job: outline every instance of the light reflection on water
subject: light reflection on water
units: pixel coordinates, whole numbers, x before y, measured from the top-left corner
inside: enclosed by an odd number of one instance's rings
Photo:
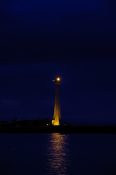
[[[68,155],[69,155],[68,152],[69,152],[68,149],[68,135],[58,134],[60,133],[52,133],[50,136],[49,140],[48,157],[48,166],[50,167],[48,167],[50,174],[59,175],[67,175],[69,174],[68,171],[69,160]]]

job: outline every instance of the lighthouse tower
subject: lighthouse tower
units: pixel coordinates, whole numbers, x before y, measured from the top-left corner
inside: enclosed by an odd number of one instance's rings
[[[53,116],[52,125],[57,126],[61,125],[60,124],[61,115],[60,102],[60,89],[61,81],[61,77],[57,76],[55,79],[54,81],[53,79],[55,86],[55,97],[54,108],[54,112]]]

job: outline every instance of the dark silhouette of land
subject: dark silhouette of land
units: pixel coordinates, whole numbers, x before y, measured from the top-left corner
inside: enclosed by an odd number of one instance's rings
[[[7,121],[1,121],[0,124],[0,133],[50,133],[54,132],[63,133],[116,133],[116,125],[77,125],[73,125],[65,123],[64,123],[59,126],[52,126],[51,121],[50,121],[46,119],[44,120],[25,120]]]

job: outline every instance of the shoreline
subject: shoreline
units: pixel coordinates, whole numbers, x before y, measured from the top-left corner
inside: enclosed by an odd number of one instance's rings
[[[25,126],[21,127],[4,127],[0,128],[0,133],[60,133],[64,134],[79,133],[105,133],[116,134],[116,126],[46,126],[30,127]]]

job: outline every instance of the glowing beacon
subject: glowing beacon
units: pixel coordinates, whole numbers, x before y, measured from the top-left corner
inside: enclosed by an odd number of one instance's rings
[[[53,79],[55,86],[55,99],[54,108],[54,112],[53,116],[52,125],[57,126],[61,125],[60,124],[61,115],[60,102],[60,89],[61,81],[61,77],[57,76],[55,79],[54,81]]]

